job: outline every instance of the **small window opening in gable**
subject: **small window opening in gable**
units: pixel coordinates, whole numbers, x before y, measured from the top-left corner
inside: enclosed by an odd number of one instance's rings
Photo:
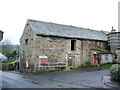
[[[28,45],[28,39],[26,39],[25,42],[26,45]]]
[[[26,26],[30,25],[28,24],[27,22]]]
[[[71,40],[71,50],[76,50],[76,40]]]

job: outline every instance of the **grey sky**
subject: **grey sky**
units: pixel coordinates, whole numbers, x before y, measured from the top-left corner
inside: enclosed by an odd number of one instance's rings
[[[0,30],[4,31],[4,39],[9,38],[13,44],[19,44],[19,40],[21,36],[24,29],[25,24],[28,18],[29,19],[33,19],[42,21],[51,22],[68,25],[78,26],[79,27],[89,28],[97,30],[101,30],[110,31],[112,26],[117,30],[118,28],[118,1],[120,0],[0,0]]]

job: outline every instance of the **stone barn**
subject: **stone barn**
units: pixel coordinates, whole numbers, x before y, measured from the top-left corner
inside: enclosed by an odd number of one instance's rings
[[[104,31],[100,31],[83,28],[73,26],[57,24],[56,23],[46,22],[28,19],[26,24],[22,35],[20,41],[20,69],[23,70],[27,68],[31,70],[34,70],[35,68],[35,63],[40,63],[59,62],[64,62],[68,63],[68,66],[72,66],[75,68],[79,67],[82,65],[84,65],[91,60],[91,50],[94,49],[108,49],[107,38],[107,36],[105,32]],[[94,56],[93,54],[93,58],[95,58]]]

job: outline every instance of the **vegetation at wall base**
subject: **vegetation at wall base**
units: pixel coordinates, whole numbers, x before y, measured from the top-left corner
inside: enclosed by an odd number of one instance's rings
[[[101,66],[109,66],[114,64],[112,63],[108,63],[104,64],[99,65]]]
[[[74,69],[74,67],[72,66],[67,67],[70,69]]]
[[[110,69],[110,75],[112,79],[120,82],[120,64],[113,64]]]
[[[86,66],[82,67],[74,68],[74,66],[69,66],[68,69],[64,68],[65,69],[56,68],[58,69],[52,69],[54,68],[49,69],[45,68],[40,70],[32,70],[26,69],[19,72],[26,73],[39,74],[51,73],[62,72],[70,72],[75,70],[80,71],[78,70],[83,71],[87,72],[86,71],[88,72],[93,71],[97,71],[107,69],[109,69],[112,64],[110,63],[102,65],[96,65]]]
[[[39,74],[52,73],[62,72],[71,71],[69,70],[64,69],[60,70],[44,70],[42,71],[38,70],[34,71],[26,70],[20,72],[26,73]]]

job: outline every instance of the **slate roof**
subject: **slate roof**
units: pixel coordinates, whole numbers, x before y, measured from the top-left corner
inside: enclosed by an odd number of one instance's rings
[[[74,38],[85,39],[98,40],[107,41],[107,35],[103,32],[105,31],[100,31],[89,29],[77,27],[73,26],[65,25],[58,24],[49,22],[46,22],[34,20],[28,19],[27,23],[29,23],[32,27],[36,34],[36,35],[40,35],[55,36],[59,37]]]

